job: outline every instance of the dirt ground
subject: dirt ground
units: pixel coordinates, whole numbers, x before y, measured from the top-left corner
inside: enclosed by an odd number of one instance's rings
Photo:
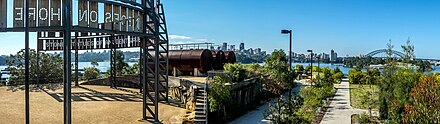
[[[72,123],[81,124],[87,124],[91,123],[96,124],[109,124],[148,123],[148,121],[140,121],[142,117],[142,96],[137,94],[115,89],[112,89],[107,86],[101,86],[81,85],[80,87],[72,88]],[[45,90],[35,90],[30,93],[30,123],[37,124],[58,124],[63,123],[63,88],[45,88]],[[25,103],[24,90],[19,89],[13,90],[4,86],[0,88],[0,124],[13,124],[24,123],[25,119]],[[159,119],[164,123],[181,123],[180,119],[184,113],[184,109],[175,105],[164,103],[159,103]]]

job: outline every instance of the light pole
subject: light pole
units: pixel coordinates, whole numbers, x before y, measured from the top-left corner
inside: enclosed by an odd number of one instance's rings
[[[281,33],[284,34],[290,34],[290,38],[289,53],[289,69],[291,69],[292,63],[292,55],[291,57],[292,51],[292,30],[281,30]]]
[[[313,77],[313,70],[312,72],[313,66],[313,50],[307,50],[308,53],[309,51],[311,56],[310,57],[310,65],[311,79],[310,77],[311,81]],[[312,86],[312,82],[310,82],[311,84]]]
[[[281,30],[281,33],[284,34],[290,34],[290,38],[289,51],[289,71],[293,70],[292,69],[292,30]],[[290,103],[292,95],[291,94],[292,89],[289,89],[289,93],[288,96],[289,94],[288,102]],[[290,108],[290,104],[289,107],[290,109],[288,110],[293,110]],[[292,83],[293,83],[294,82],[289,82]],[[294,84],[290,84],[292,85]]]
[[[320,67],[321,55],[319,55],[318,57],[317,55],[318,64],[318,68],[317,66],[318,72],[318,73],[317,77],[318,76],[317,80],[318,78],[318,84],[320,84],[320,74],[321,70]]]

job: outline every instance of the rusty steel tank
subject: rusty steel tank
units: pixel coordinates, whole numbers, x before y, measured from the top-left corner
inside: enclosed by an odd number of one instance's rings
[[[203,50],[170,50],[169,53],[169,65],[171,70],[174,67],[183,72],[193,72],[196,67],[201,73],[205,73],[210,70],[212,69],[213,56],[210,50],[205,49]]]
[[[234,52],[232,51],[225,51],[224,54],[225,52],[226,62],[227,63],[235,63],[236,61],[236,57]]]
[[[223,67],[226,62],[225,55],[225,53],[221,50],[211,50],[211,52],[213,56],[213,69],[216,70],[223,70]]]

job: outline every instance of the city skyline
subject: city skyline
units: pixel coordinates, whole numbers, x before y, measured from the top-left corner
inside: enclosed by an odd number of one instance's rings
[[[332,49],[337,50],[340,56],[348,55],[353,56],[365,54],[374,50],[385,48],[390,38],[395,50],[402,51],[400,47],[409,37],[415,48],[416,57],[425,58],[440,58],[436,53],[439,39],[436,34],[440,33],[435,27],[440,27],[440,17],[436,16],[439,12],[437,8],[440,2],[434,1],[419,2],[415,1],[401,1],[397,2],[389,1],[323,1],[315,2],[298,0],[290,1],[284,0],[276,2],[265,1],[255,2],[247,0],[243,1],[163,1],[168,8],[167,13],[168,24],[171,43],[194,42],[211,42],[218,44],[225,42],[237,45],[242,42],[246,43],[248,47],[256,48],[260,47],[269,53],[276,49],[288,50],[288,36],[280,34],[280,29],[293,29],[293,52],[305,53],[308,48],[318,52],[326,52]],[[8,55],[16,52],[24,47],[24,33],[0,33],[1,40],[4,44],[0,48],[0,55]],[[36,48],[36,34],[30,33],[31,48]]]

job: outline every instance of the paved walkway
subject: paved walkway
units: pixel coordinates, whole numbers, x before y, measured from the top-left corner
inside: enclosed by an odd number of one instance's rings
[[[273,103],[275,101],[271,100],[273,101],[268,102],[263,105],[262,105],[255,110],[251,111],[244,115],[239,118],[238,118],[233,121],[229,123],[231,124],[264,124],[269,123],[269,121],[264,119],[263,113],[269,108],[269,103]],[[298,93],[302,84],[301,83],[297,83],[297,86],[293,89],[292,90],[293,92]],[[284,96],[286,96],[289,94],[285,93]]]
[[[343,81],[339,84],[335,84],[337,91],[334,96],[331,103],[324,116],[322,122],[321,120],[321,124],[351,124],[351,115],[354,114],[360,114],[364,112],[367,112],[367,110],[359,109],[352,108],[350,102],[350,91],[348,79],[343,79]],[[373,115],[374,115],[378,113],[374,113]]]

